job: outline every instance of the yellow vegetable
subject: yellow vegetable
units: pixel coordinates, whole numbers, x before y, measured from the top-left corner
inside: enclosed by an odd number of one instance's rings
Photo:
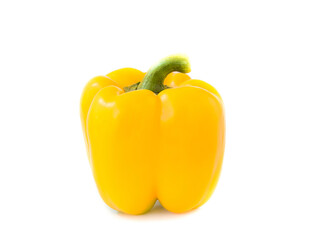
[[[151,209],[157,198],[166,210],[177,213],[187,212],[200,206],[207,201],[216,186],[220,173],[223,157],[225,141],[225,123],[223,102],[217,90],[203,81],[191,79],[186,73],[190,71],[189,61],[184,56],[171,56],[164,59],[154,66],[145,74],[138,70],[130,68],[119,69],[104,76],[95,77],[85,86],[81,99],[81,119],[90,163],[99,192],[103,200],[113,209],[130,214],[142,214]]]

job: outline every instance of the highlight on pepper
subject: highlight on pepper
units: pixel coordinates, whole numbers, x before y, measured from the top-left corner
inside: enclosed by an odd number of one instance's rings
[[[158,200],[165,209],[175,213],[184,213],[199,207],[209,199],[217,184],[221,169],[223,158],[225,142],[225,118],[223,102],[217,90],[206,82],[189,78],[190,65],[186,56],[174,55],[163,59],[152,67],[145,73],[133,68],[124,68],[116,70],[104,76],[96,76],[88,82],[83,91],[81,98],[81,119],[89,161],[100,196],[107,205],[114,209],[127,214],[142,214],[148,212]]]

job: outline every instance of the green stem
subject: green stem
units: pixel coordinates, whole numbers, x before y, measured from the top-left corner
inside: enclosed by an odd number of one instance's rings
[[[163,82],[168,74],[174,71],[180,72],[182,73],[186,73],[190,72],[190,65],[188,60],[187,57],[180,55],[173,55],[163,59],[152,67],[149,70],[146,74],[144,78],[139,85],[137,89],[147,89],[152,91],[157,94],[168,87],[164,86]]]

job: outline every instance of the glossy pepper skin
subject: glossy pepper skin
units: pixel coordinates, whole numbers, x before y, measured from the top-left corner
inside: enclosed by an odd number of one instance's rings
[[[154,203],[158,199],[164,208],[172,212],[179,213],[187,212],[200,206],[205,203],[213,192],[219,178],[223,157],[225,141],[225,122],[223,102],[217,90],[203,81],[192,79],[185,73],[190,71],[189,64],[185,58],[180,56],[172,56],[164,59],[158,64],[151,68],[146,74],[138,70],[130,68],[119,69],[104,76],[95,77],[85,86],[81,99],[81,119],[90,163],[99,192],[105,203],[115,210],[130,214],[140,214],[145,213],[153,207]],[[133,85],[137,86],[135,90],[126,92],[124,88]],[[178,71],[183,73],[172,72]]]

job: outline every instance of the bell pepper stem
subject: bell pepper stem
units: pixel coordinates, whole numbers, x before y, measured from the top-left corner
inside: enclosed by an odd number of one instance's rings
[[[152,91],[157,94],[161,92],[163,90],[168,88],[168,87],[164,85],[164,81],[167,75],[172,72],[177,71],[177,72],[186,73],[190,72],[190,64],[187,57],[182,55],[172,55],[161,60],[156,64],[150,68],[143,79],[139,85],[137,89],[147,89]]]

